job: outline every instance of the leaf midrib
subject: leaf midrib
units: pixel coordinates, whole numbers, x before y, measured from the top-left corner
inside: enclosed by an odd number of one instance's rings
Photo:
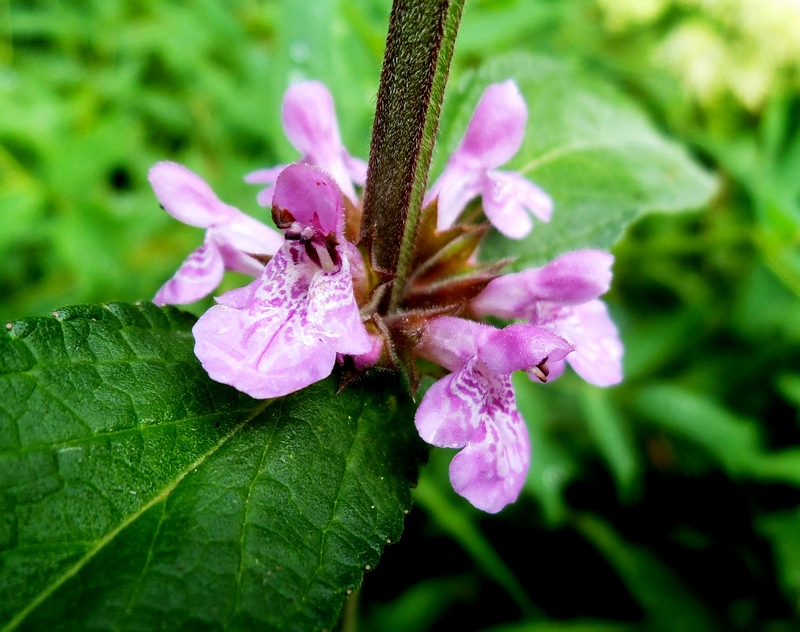
[[[594,141],[573,142],[555,146],[539,156],[531,160],[517,171],[522,174],[532,173],[544,164],[560,158],[571,153],[580,153],[594,150],[619,149],[633,147],[642,147],[656,149],[660,149],[668,146],[658,139],[651,139],[649,143],[643,139],[630,138],[618,139],[605,139]]]
[[[325,544],[328,534],[334,523],[338,521],[337,511],[342,492],[350,469],[352,452],[362,428],[361,422],[364,414],[365,406],[365,402],[361,401],[361,409],[358,413],[356,422],[356,427],[345,458],[345,465],[342,477],[337,487],[337,491],[330,516],[325,526],[321,531],[321,537],[317,565],[308,581],[301,597],[297,602],[293,611],[284,617],[281,623],[281,628],[296,615],[308,598],[309,592],[313,584],[323,567],[323,557],[325,549]]]
[[[236,601],[232,610],[223,625],[223,629],[227,630],[234,616],[241,611],[241,584],[244,567],[245,557],[245,543],[246,531],[249,519],[253,490],[263,468],[276,431],[277,424],[274,424],[272,429],[268,438],[264,443],[263,450],[258,466],[255,470],[253,478],[250,483],[245,501],[245,509],[239,541],[239,545],[240,553],[236,576]],[[283,411],[283,405],[286,401],[281,398],[281,414]]]
[[[67,581],[79,572],[87,563],[119,534],[155,505],[168,497],[180,483],[191,471],[200,466],[229,440],[266,409],[273,400],[265,400],[255,407],[247,418],[222,437],[218,442],[179,473],[172,482],[163,489],[160,493],[127,517],[114,529],[97,541],[96,545],[44,589],[0,631],[9,632],[17,628],[37,607],[43,603],[59,588]]]
[[[136,356],[132,358],[124,358],[116,360],[67,360],[59,362],[37,362],[27,367],[11,371],[0,372],[0,378],[24,374],[30,374],[37,369],[43,369],[56,368],[60,369],[78,366],[88,366],[92,367],[126,365],[141,363],[161,365],[171,367],[180,364],[196,365],[197,364],[194,360],[167,359],[155,357],[144,357]]]
[[[106,432],[94,433],[90,436],[71,439],[57,443],[32,444],[22,447],[5,450],[0,450],[0,457],[26,454],[46,450],[57,451],[64,448],[81,446],[95,441],[112,437],[124,436],[128,434],[154,431],[165,427],[178,426],[183,424],[206,419],[210,421],[219,416],[226,416],[245,412],[253,409],[251,407],[232,410],[223,410],[201,415],[184,417],[173,421],[141,425],[136,427]]]

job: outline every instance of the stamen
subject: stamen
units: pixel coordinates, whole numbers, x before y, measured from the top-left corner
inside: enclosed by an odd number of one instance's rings
[[[323,266],[319,255],[312,241],[305,241],[304,244],[306,252],[308,256],[318,267],[323,268]]]
[[[543,383],[547,383],[547,378],[549,375],[549,368],[546,363],[547,363],[548,357],[546,357],[537,365],[529,369],[530,374],[534,375],[538,379]]]
[[[333,265],[338,267],[341,263],[338,252],[336,249],[336,247],[339,243],[334,233],[329,231],[325,239],[325,243],[327,251],[331,259]]]
[[[533,375],[543,383],[546,383],[547,379],[547,375],[537,366],[530,369],[530,373]]]

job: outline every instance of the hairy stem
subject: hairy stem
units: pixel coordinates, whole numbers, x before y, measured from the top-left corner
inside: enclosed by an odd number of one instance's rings
[[[375,270],[394,277],[390,310],[395,309],[401,295],[413,244],[421,204],[424,196],[443,95],[464,0],[394,0],[382,71],[370,152],[360,242],[367,246]]]

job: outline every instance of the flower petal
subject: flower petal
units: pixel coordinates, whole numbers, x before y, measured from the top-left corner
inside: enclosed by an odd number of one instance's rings
[[[275,230],[248,216],[243,213],[237,212],[229,223],[218,228],[208,229],[222,251],[228,269],[250,274],[254,268],[247,261],[255,261],[245,255],[274,255],[284,242],[283,236]],[[264,266],[259,263],[254,274],[259,274]]]
[[[442,447],[466,447],[451,461],[450,476],[454,490],[469,500],[474,506],[493,514],[518,497],[528,471],[530,456],[530,445],[525,424],[517,410],[509,376],[493,374],[477,357],[472,357],[462,367],[439,381],[428,390],[418,409],[415,422],[423,440]]]
[[[480,405],[485,395],[480,384],[460,379],[461,367],[458,370],[445,376],[432,385],[425,394],[417,410],[415,417],[415,424],[421,438],[428,443],[439,447],[454,448],[464,448],[478,422]],[[474,356],[469,362],[473,365],[478,360]]]
[[[479,347],[478,356],[493,373],[507,375],[517,370],[524,370],[534,367],[547,360],[556,361],[563,359],[575,348],[565,340],[546,329],[527,324],[515,324],[490,333]]]
[[[338,237],[342,237],[344,225],[344,209],[341,191],[329,176],[317,169],[307,165],[296,163],[286,168],[278,178],[272,203],[280,209],[289,211],[296,220],[302,224],[316,228],[325,234],[332,232]]]
[[[563,254],[544,267],[510,276],[525,275],[525,283],[529,292],[541,300],[551,301],[563,305],[578,305],[597,298],[609,290],[612,277],[611,267],[615,258],[609,253],[598,250],[582,250]]]
[[[219,305],[213,307],[200,318],[193,329],[196,341],[195,353],[212,379],[230,385],[256,398],[278,397],[296,391],[329,375],[336,361],[336,352],[307,320],[310,283],[319,268],[309,260],[302,247],[287,242],[271,260],[260,277],[247,288],[249,296],[240,288],[229,301],[223,294]],[[240,306],[231,308],[227,303]]]
[[[342,145],[332,96],[323,83],[316,81],[304,81],[290,86],[285,93],[282,105],[282,119],[285,132],[292,145],[304,155],[313,156],[338,157]]]
[[[285,169],[287,165],[279,165],[272,168],[258,170],[250,173],[245,176],[245,182],[253,184],[264,184],[271,185],[266,188],[261,190],[257,195],[257,203],[261,206],[268,208],[272,206],[272,202],[274,191],[274,186],[280,173]]]
[[[456,161],[451,161],[425,197],[424,202],[425,207],[438,197],[437,218],[437,230],[445,230],[453,225],[470,200],[480,195],[482,171],[474,165],[463,164]]]
[[[246,175],[244,179],[246,183],[257,184],[274,184],[280,174],[287,165],[279,165],[275,167],[257,170]]]
[[[505,171],[490,171],[489,178],[493,181],[493,186],[502,191],[506,191],[513,195],[520,204],[541,221],[548,222],[552,216],[553,206],[553,201],[546,192],[518,173]]]
[[[491,281],[487,286],[470,304],[472,310],[478,315],[490,315],[510,319],[536,319],[538,301],[547,301],[562,305],[576,305],[597,298],[609,289],[612,276],[610,268],[614,259],[612,255],[598,250],[585,250],[563,254],[544,267],[502,276]]]
[[[364,370],[374,365],[380,360],[384,347],[384,340],[382,336],[368,333],[370,342],[370,348],[367,352],[353,356],[354,367],[358,370]]]
[[[368,165],[365,161],[351,156],[344,150],[342,157],[347,172],[353,183],[360,186],[364,186],[366,182]]]
[[[343,263],[338,270],[320,271],[312,279],[309,290],[308,321],[309,325],[315,327],[319,335],[339,353],[351,355],[358,355],[368,352],[373,346],[360,316],[359,309],[354,297],[349,260],[340,254]]]
[[[175,304],[187,304],[192,303],[210,294],[221,283],[224,273],[224,264],[222,254],[213,241],[207,240],[202,246],[190,254],[172,278],[160,288],[153,300],[156,305]]]
[[[478,316],[490,315],[505,319],[531,319],[535,317],[538,300],[536,296],[529,291],[525,276],[529,271],[505,275],[492,280],[470,303],[470,309]]]
[[[494,227],[507,237],[514,239],[520,239],[530,233],[533,227],[532,219],[522,204],[510,179],[499,177],[499,172],[486,173],[482,195],[483,209],[487,217]]]
[[[477,161],[486,169],[494,169],[507,162],[517,153],[523,140],[528,113],[525,102],[515,82],[510,79],[504,82],[488,86],[481,97],[469,123],[463,139],[453,156],[465,157]]]
[[[275,190],[275,186],[271,186],[261,190],[257,195],[256,199],[258,204],[263,207],[270,208],[273,203],[274,194]]]
[[[471,357],[477,355],[479,348],[490,334],[497,330],[491,326],[455,317],[442,316],[429,321],[421,339],[415,349],[416,354],[435,363],[451,371],[456,371]]]
[[[567,361],[584,380],[597,386],[610,386],[621,382],[623,377],[621,361],[624,349],[616,327],[608,314],[605,304],[599,298],[584,304],[564,309],[560,318],[545,326],[575,345],[575,352],[567,356]]]
[[[256,277],[260,275],[264,268],[264,264],[258,261],[244,252],[234,248],[226,243],[219,244],[219,249],[223,259],[225,269]]]
[[[319,81],[306,81],[291,85],[285,94],[282,106],[282,115],[284,130],[292,145],[303,154],[302,161],[319,168],[328,173],[348,197],[355,202],[356,197],[351,178],[343,156],[347,155],[343,147],[336,117],[333,99],[327,88]]]
[[[148,178],[160,203],[167,212],[180,221],[188,225],[206,228],[227,222],[235,209],[221,202],[206,182],[196,174],[185,167],[174,162],[162,161],[153,166],[148,173]]]
[[[507,505],[516,501],[524,485],[530,462],[530,442],[524,421],[512,402],[511,407],[496,407],[487,425],[483,443],[471,442],[454,457],[450,465],[450,478],[454,491],[464,497],[475,507],[489,513],[497,513]]]
[[[498,230],[510,238],[519,239],[525,236],[531,231],[533,224],[528,212],[529,211],[543,221],[549,221],[553,206],[552,201],[546,193],[518,174],[511,172],[490,171],[486,175],[482,192],[483,198],[483,207],[487,217]]]

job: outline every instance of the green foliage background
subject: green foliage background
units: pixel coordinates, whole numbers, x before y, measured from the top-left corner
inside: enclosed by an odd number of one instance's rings
[[[762,111],[748,114],[730,102],[701,110],[645,53],[666,27],[659,23],[625,35],[608,31],[595,4],[588,0],[474,0],[467,2],[449,90],[468,86],[472,72],[493,55],[523,52],[560,57],[637,101],[661,131],[689,147],[718,177],[718,193],[710,205],[691,213],[643,216],[616,245],[615,285],[608,299],[626,345],[625,384],[606,391],[590,388],[570,374],[544,389],[519,380],[517,394],[531,431],[534,455],[526,492],[520,502],[494,518],[475,511],[448,488],[445,451],[435,451],[417,489],[402,541],[390,547],[377,569],[367,575],[360,599],[360,623],[363,630],[493,629],[498,630],[795,630],[800,599],[800,256],[800,96],[789,82],[777,88]],[[296,77],[322,78],[334,94],[345,143],[354,155],[366,157],[389,7],[388,0],[190,0],[173,4],[154,0],[0,1],[0,319],[48,313],[66,303],[148,299],[200,240],[200,230],[180,225],[160,210],[146,182],[147,169],[159,159],[178,160],[203,175],[225,201],[266,220],[242,174],[297,157],[280,130],[279,105],[287,82]],[[454,120],[444,118],[436,166],[444,160]]]

